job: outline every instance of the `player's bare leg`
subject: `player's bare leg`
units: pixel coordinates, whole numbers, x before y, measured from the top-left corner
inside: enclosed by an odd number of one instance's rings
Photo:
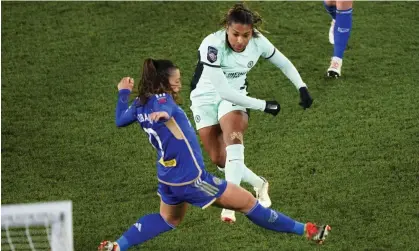
[[[244,146],[244,134],[247,129],[248,125],[248,114],[242,111],[233,111],[228,113],[221,118],[220,122],[223,132],[224,142],[227,142],[236,136],[243,135],[240,143]],[[262,177],[257,175],[244,164],[244,161],[242,161],[243,169],[242,178],[241,180],[248,183],[252,185],[254,189],[256,197],[259,201],[262,206],[266,207],[270,207],[272,203],[271,202],[268,192],[269,188],[269,184],[267,180]],[[232,123],[239,123],[238,128],[234,128],[237,127]],[[237,142],[231,142],[225,143],[230,145]],[[243,126],[241,132],[240,129],[241,129],[240,122]],[[243,148],[243,155],[244,153],[244,147]],[[228,122],[233,121],[235,122]]]
[[[278,232],[292,233],[306,236],[310,240],[314,241],[319,244],[323,243],[328,234],[331,229],[330,225],[319,226],[309,222],[305,224],[296,221],[281,213],[269,208],[262,207],[250,193],[244,189],[232,183],[228,183],[225,191],[215,202],[215,206],[226,208],[244,213],[249,220],[262,227]]]
[[[218,124],[199,129],[198,132],[205,151],[207,152],[212,162],[219,167],[224,168],[226,158],[225,145],[222,134],[221,126]]]
[[[140,222],[136,222],[119,240],[113,242],[111,241],[102,241],[97,249],[100,251],[123,251],[128,249],[129,247],[142,243],[147,240],[147,238],[137,238],[137,239],[141,239],[139,243],[135,243],[137,241],[135,235],[140,235],[140,233],[144,232],[146,227],[148,228],[151,226],[143,226]],[[161,201],[160,206],[160,215],[164,222],[163,224],[167,224],[171,228],[175,228],[180,224],[184,217],[186,213],[188,205],[187,203],[182,203],[175,205],[169,205]],[[158,229],[154,226],[152,230],[145,234],[149,237],[149,239],[154,237],[161,233],[165,232]],[[150,222],[150,225],[155,224],[157,222]],[[162,229],[167,231],[168,229]],[[153,220],[150,218],[151,221]]]
[[[258,176],[245,166],[244,161],[244,133],[248,126],[248,116],[244,111],[235,110],[237,111],[232,111],[224,115],[219,121],[223,132],[223,137],[226,147],[226,152],[225,175],[226,180],[240,186],[241,179],[248,182],[254,186],[258,196],[264,206],[269,207],[271,203],[268,193],[268,185],[267,181]],[[221,219],[226,222],[232,223],[236,221],[235,212],[231,210],[223,209],[221,215]]]
[[[186,214],[187,209],[189,204],[187,203],[182,203],[175,205],[169,205],[161,201],[160,206],[160,214],[165,221],[171,225],[175,227],[177,227],[183,220]]]
[[[205,150],[209,155],[213,163],[216,164],[220,171],[224,172],[225,163],[226,159],[226,145],[224,140],[223,133],[219,124],[210,126],[199,129],[198,132],[202,142]],[[244,174],[242,180],[246,182],[251,184],[254,188],[256,196],[260,202],[263,206],[268,207],[271,205],[271,202],[268,194],[269,184],[263,177],[259,177],[246,167],[244,169]],[[244,113],[245,118],[246,126],[247,124],[247,114]],[[234,216],[234,211],[229,213]]]

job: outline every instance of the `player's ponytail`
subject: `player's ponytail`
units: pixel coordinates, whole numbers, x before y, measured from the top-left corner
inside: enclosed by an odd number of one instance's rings
[[[261,31],[265,31],[261,28],[261,26],[263,22],[262,17],[256,12],[252,11],[243,3],[236,3],[233,7],[229,9],[227,13],[224,16],[221,21],[221,24],[225,29],[233,23],[238,23],[246,25],[251,25],[253,29],[253,37],[258,37],[259,33],[255,30]]]
[[[178,69],[171,61],[167,60],[155,60],[148,57],[144,62],[140,82],[138,88],[138,96],[140,100],[141,105],[145,104],[148,100],[149,97],[155,94],[168,93],[172,94],[173,98],[176,100],[178,99],[177,94],[172,91],[169,81],[169,78],[173,70]]]
[[[141,76],[139,85],[138,86],[138,95],[141,104],[145,104],[150,96],[152,95],[152,91],[154,86],[154,82],[156,81],[157,73],[156,68],[153,62],[154,60],[150,58],[147,58],[144,62],[143,64]]]

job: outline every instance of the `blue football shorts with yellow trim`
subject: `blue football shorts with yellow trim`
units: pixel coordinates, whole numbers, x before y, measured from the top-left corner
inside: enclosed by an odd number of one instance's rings
[[[159,183],[158,188],[158,192],[163,202],[169,205],[176,205],[181,203],[186,202],[190,204],[204,209],[209,206],[218,198],[223,194],[227,186],[227,182],[224,180],[214,176],[206,171],[207,170],[203,170],[202,175],[193,183],[187,185],[181,186],[172,186],[161,183]]]

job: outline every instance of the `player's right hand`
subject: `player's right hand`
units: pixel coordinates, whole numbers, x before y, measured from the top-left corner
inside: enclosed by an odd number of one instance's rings
[[[132,90],[134,86],[134,79],[130,77],[126,77],[122,78],[118,84],[118,86],[117,86],[119,91],[123,89],[127,89],[131,91],[132,91]]]
[[[163,111],[164,112],[154,112],[149,115],[149,119],[155,122],[157,122],[161,119],[166,120],[168,120],[170,117],[168,113]]]
[[[273,100],[275,101],[266,101],[266,106],[264,112],[271,114],[274,116],[276,116],[280,111],[280,105],[277,101]]]

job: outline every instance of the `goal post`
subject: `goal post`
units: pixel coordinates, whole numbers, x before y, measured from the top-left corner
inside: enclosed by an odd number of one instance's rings
[[[8,250],[15,251],[24,250],[73,251],[73,232],[72,205],[72,201],[58,201],[54,202],[29,203],[25,204],[11,204],[1,205],[1,228],[2,238],[1,249],[5,251]]]

